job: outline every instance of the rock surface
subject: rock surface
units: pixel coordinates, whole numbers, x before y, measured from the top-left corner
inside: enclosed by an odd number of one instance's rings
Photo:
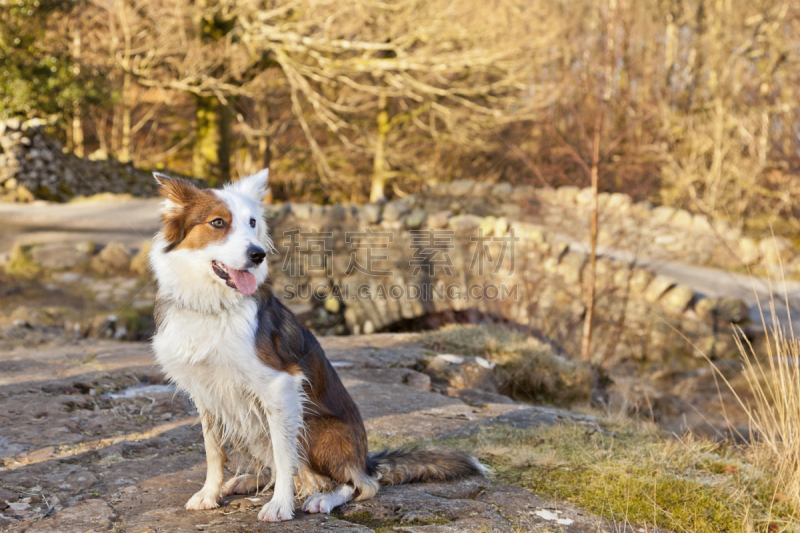
[[[89,258],[89,253],[87,249],[77,246],[64,243],[54,243],[34,248],[31,253],[33,262],[34,262],[43,268],[57,270],[76,268],[88,262]]]
[[[167,385],[155,369],[148,345],[134,343],[120,344],[103,341],[84,346],[40,348],[33,353],[14,351],[0,356],[0,421],[4,430],[0,439],[0,479],[0,525],[4,530],[45,532],[122,531],[325,531],[358,532],[381,528],[402,531],[620,531],[621,524],[611,524],[568,505],[544,500],[517,486],[495,486],[489,479],[477,478],[448,483],[425,483],[383,488],[374,499],[345,505],[331,516],[298,513],[294,521],[277,524],[258,523],[255,515],[270,495],[226,496],[217,510],[187,512],[182,505],[202,485],[205,468],[201,433],[193,405]],[[455,398],[426,391],[424,375],[409,369],[425,357],[415,337],[407,335],[381,335],[368,337],[321,339],[326,352],[361,409],[369,434],[390,439],[427,439],[470,434],[489,424],[528,427],[569,419],[594,428],[592,417],[511,402],[470,406]],[[238,468],[235,453],[227,465],[229,476]]]
[[[494,373],[495,364],[481,357],[468,357],[450,354],[439,354],[425,367],[425,372],[435,378],[445,382],[456,389],[476,389],[492,393],[497,393],[499,389],[497,379]]]

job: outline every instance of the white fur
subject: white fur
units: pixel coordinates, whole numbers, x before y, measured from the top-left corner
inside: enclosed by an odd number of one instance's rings
[[[155,237],[150,258],[151,265],[159,284],[159,298],[172,301],[153,341],[157,361],[179,388],[189,393],[202,416],[208,464],[208,472],[205,485],[187,504],[187,509],[215,508],[222,493],[222,465],[224,461],[223,442],[234,442],[263,467],[268,465],[275,480],[274,496],[258,514],[259,519],[273,521],[292,519],[294,511],[294,477],[299,467],[298,439],[301,433],[304,399],[302,374],[292,375],[275,370],[259,361],[255,348],[257,321],[257,306],[254,300],[227,286],[212,270],[211,261],[218,261],[233,269],[243,269],[247,262],[246,250],[250,244],[258,243],[267,250],[271,248],[261,206],[267,175],[262,172],[215,192],[225,201],[233,217],[231,229],[225,240],[202,249],[165,251],[166,242],[162,233]],[[250,269],[259,285],[267,278],[268,268],[265,260],[258,267]],[[180,205],[167,200],[163,209],[183,209]],[[256,228],[249,227],[251,217],[257,220]]]
[[[245,178],[214,192],[223,199],[232,215],[231,227],[228,235],[224,240],[201,249],[178,249],[168,253],[164,251],[167,244],[161,232],[154,237],[150,259],[151,268],[159,284],[159,291],[177,301],[181,306],[208,313],[216,313],[227,307],[233,306],[247,298],[239,292],[228,287],[225,282],[212,271],[211,262],[216,261],[236,270],[244,270],[248,263],[247,250],[251,244],[260,244],[267,252],[274,249],[268,234],[267,224],[263,219],[263,209],[260,198],[253,191],[256,186],[266,187],[266,177],[263,172],[250,177]],[[247,269],[256,277],[257,285],[263,283],[268,276],[268,261],[263,261],[259,266]],[[184,208],[177,203],[168,199],[163,204],[162,213]],[[250,228],[250,219],[256,219],[256,228]]]
[[[310,496],[304,503],[302,507],[303,510],[310,513],[330,513],[336,507],[348,502],[352,499],[355,489],[348,485],[343,484],[338,486],[335,490],[325,493],[320,493]]]
[[[257,492],[263,489],[267,489],[274,485],[274,478],[271,476],[248,474],[243,474],[232,478],[224,484],[222,491],[223,495],[238,494],[247,494]]]
[[[225,186],[225,190],[232,190],[236,191],[244,196],[248,197],[260,204],[265,196],[267,191],[266,186],[267,186],[269,171],[267,168],[253,175],[233,182]]]

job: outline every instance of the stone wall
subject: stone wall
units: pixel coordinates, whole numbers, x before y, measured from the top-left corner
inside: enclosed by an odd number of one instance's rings
[[[281,297],[320,333],[360,334],[404,328],[420,318],[439,316],[442,321],[488,318],[507,321],[541,332],[567,353],[578,353],[586,298],[588,256],[562,239],[576,229],[585,192],[564,188],[550,192],[520,187],[456,182],[385,204],[323,206],[298,203],[273,205],[269,213],[277,254],[270,256],[272,280]],[[676,355],[726,356],[734,353],[730,323],[744,323],[748,317],[746,305],[737,299],[706,298],[675,280],[602,256],[597,265],[596,358],[620,357],[661,362]],[[103,277],[116,270],[143,276],[146,264],[143,252],[131,264],[106,266],[131,260],[120,243],[92,250],[60,243],[17,250],[4,267],[11,274],[83,269]],[[623,236],[638,218],[659,211],[620,195],[605,196],[601,203],[628,220],[615,226],[606,220],[604,227]],[[680,224],[686,217],[679,214],[677,222],[664,222],[655,228],[642,225],[636,231],[654,240],[654,235],[695,234],[689,250],[714,244],[702,240],[702,229],[712,227],[692,218],[691,229]],[[551,219],[560,204],[561,223]],[[734,237],[736,230],[721,228]],[[574,205],[572,212],[562,206]]]
[[[151,173],[111,159],[101,160],[83,159],[64,153],[60,144],[45,134],[46,123],[35,119],[23,122],[13,119],[0,122],[0,200],[25,202],[39,199],[63,202],[77,196],[89,196],[100,193],[129,194],[142,197],[155,195],[155,189]]]
[[[587,256],[558,241],[554,233],[541,226],[492,215],[453,214],[452,210],[431,211],[422,208],[415,197],[386,205],[328,206],[289,204],[277,207],[271,214],[278,254],[270,257],[274,285],[290,305],[313,307],[318,316],[326,317],[332,331],[343,322],[352,334],[391,330],[406,322],[433,314],[473,313],[473,317],[493,317],[540,331],[567,353],[578,353],[585,306]],[[595,359],[613,357],[660,361],[679,355],[724,357],[736,353],[729,324],[748,321],[746,304],[736,299],[704,298],[675,280],[607,258],[598,259]],[[427,228],[434,228],[440,239],[435,252],[420,252],[420,239],[428,240]],[[492,193],[479,197],[482,208],[492,210]],[[477,247],[486,243],[485,254],[476,258]],[[518,239],[510,250],[510,238]],[[306,268],[295,268],[300,261]]]
[[[723,220],[713,220],[703,215],[667,206],[654,206],[649,202],[634,202],[626,193],[599,193],[599,245],[635,253],[651,258],[683,262],[745,272],[749,269],[759,275],[800,277],[800,253],[790,240],[783,237],[765,236],[759,239],[743,235],[740,229]],[[495,199],[506,199],[514,204],[504,206],[504,215],[513,219],[531,221],[548,228],[557,236],[587,242],[589,238],[588,224],[592,189],[567,186],[556,189],[548,189],[500,184],[494,186],[462,180],[436,186],[422,196],[412,198],[412,202],[424,204],[423,209],[447,209],[453,213],[467,212],[482,215],[498,215]]]

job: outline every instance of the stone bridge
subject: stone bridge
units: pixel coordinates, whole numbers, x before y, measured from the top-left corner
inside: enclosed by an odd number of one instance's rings
[[[495,188],[473,197],[478,214],[456,214],[442,206],[452,204],[454,198],[444,194],[389,203],[347,207],[291,204],[276,207],[270,215],[277,254],[271,257],[272,278],[283,299],[300,312],[326,325],[330,332],[373,333],[455,321],[502,321],[529,329],[547,337],[565,353],[578,353],[586,298],[588,256],[539,225],[510,218],[519,215],[519,205],[508,201],[509,191]],[[735,298],[708,298],[674,279],[628,263],[601,256],[597,264],[596,340],[594,357],[598,361],[611,357],[660,360],[676,355],[700,355],[699,350],[713,357],[731,355],[736,349],[731,336],[730,322],[745,323],[748,319],[747,305]]]
[[[566,187],[551,189],[458,181],[384,204],[322,206],[297,203],[272,205],[269,214],[277,253],[270,258],[275,289],[303,318],[324,334],[355,334],[412,329],[453,321],[502,321],[542,334],[565,354],[578,353],[585,306],[587,282],[586,226],[589,191]],[[730,323],[744,324],[759,312],[751,297],[750,283],[731,271],[748,266],[757,272],[774,273],[780,264],[790,276],[800,269],[800,257],[789,242],[776,237],[755,242],[731,226],[680,210],[634,202],[624,194],[600,195],[600,242],[602,254],[597,263],[596,361],[612,357],[659,360],[678,355],[728,356],[735,352]],[[130,256],[141,250],[132,271],[141,273],[149,238],[158,226],[158,200],[100,200],[93,202],[55,205],[0,204],[0,216],[13,221],[13,233],[0,231],[0,253],[22,243],[16,257],[34,262],[54,253],[36,250],[42,245],[70,247],[72,242],[91,240],[93,245],[59,256],[75,258],[75,264],[40,265],[43,271],[87,267],[102,276],[109,276],[103,257],[126,247]],[[784,285],[792,298],[800,289],[791,283]],[[683,261],[665,269],[665,260]],[[117,243],[104,253],[102,244]],[[704,276],[695,276],[697,268],[705,268]]]

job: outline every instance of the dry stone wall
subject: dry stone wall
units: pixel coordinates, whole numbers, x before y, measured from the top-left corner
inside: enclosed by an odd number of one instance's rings
[[[23,122],[13,119],[0,121],[0,201],[28,202],[37,199],[63,202],[78,196],[90,196],[101,193],[128,194],[140,197],[152,196],[156,193],[151,173],[128,164],[123,164],[113,159],[96,160],[84,159],[64,153],[60,144],[46,135],[46,123],[36,119]]]
[[[800,276],[800,251],[787,238],[767,236],[759,240],[742,234],[741,230],[724,220],[712,220],[703,215],[667,206],[654,206],[648,202],[633,202],[630,196],[622,193],[600,193],[599,198],[599,244],[603,246],[636,253],[647,257],[746,272],[749,267],[755,274],[794,277]],[[547,228],[555,234],[588,243],[588,224],[592,190],[568,186],[555,189],[547,189],[501,184],[490,186],[464,180],[435,187],[426,193],[427,198],[419,200],[438,209],[451,203],[453,212],[466,211],[473,214],[495,215],[497,199],[505,199],[515,203],[515,207],[507,207],[505,215],[512,219],[531,221]]]
[[[504,218],[438,211],[421,223],[411,218],[414,212],[428,213],[412,199],[383,206],[315,206],[295,203],[277,207],[271,214],[275,244],[280,253],[271,257],[271,271],[275,286],[289,304],[311,306],[319,314],[328,316],[333,330],[343,322],[349,332],[357,334],[391,330],[416,319],[433,315],[478,320],[491,317],[538,330],[568,353],[577,353],[584,313],[588,256],[565,245],[543,226]],[[671,357],[704,354],[714,357],[732,355],[736,349],[730,334],[730,323],[746,323],[748,315],[743,301],[725,298],[704,298],[676,280],[606,258],[598,259],[597,336],[595,359],[615,357],[662,361]]]

